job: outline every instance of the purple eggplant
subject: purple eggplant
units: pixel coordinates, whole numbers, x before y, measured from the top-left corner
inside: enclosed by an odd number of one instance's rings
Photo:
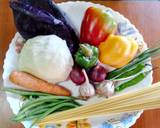
[[[55,3],[52,2],[52,0],[10,0],[10,7],[12,8],[14,17],[15,24],[17,29],[24,39],[25,37],[26,41],[27,39],[40,35],[45,35],[54,34],[58,36],[67,41],[67,44],[72,54],[74,54],[77,50],[79,46],[79,41],[77,36],[74,30],[70,24],[68,19],[64,12],[63,12],[57,7]]]

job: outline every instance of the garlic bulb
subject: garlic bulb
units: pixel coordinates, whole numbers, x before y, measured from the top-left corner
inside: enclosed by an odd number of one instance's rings
[[[113,81],[107,80],[106,80],[102,82],[98,85],[96,85],[96,93],[103,96],[108,97],[112,96],[114,93],[114,85]]]
[[[82,70],[86,79],[85,83],[82,84],[79,88],[80,95],[85,98],[88,98],[95,95],[95,90],[92,84],[89,83],[88,77],[84,69]]]

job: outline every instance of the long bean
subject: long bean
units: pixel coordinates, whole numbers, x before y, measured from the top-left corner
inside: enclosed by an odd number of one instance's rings
[[[63,104],[59,104],[54,107],[49,109],[48,111],[43,114],[44,115],[39,118],[41,119],[45,117],[49,114],[53,112],[54,112],[54,111],[66,106],[71,107],[72,108],[77,107],[79,106],[72,103],[61,103]]]
[[[23,114],[14,116],[13,120],[17,122],[25,121],[26,118],[29,118],[34,116],[38,116],[38,117],[42,114],[48,110],[48,108],[43,108],[45,109],[39,109],[41,110],[34,112],[36,113],[32,113],[30,116],[28,113],[30,111],[28,111]]]
[[[41,105],[44,103],[49,102],[53,103],[53,102],[57,103],[55,102],[59,102],[56,96],[56,100],[55,101],[55,97],[50,96],[46,96],[46,97],[39,98],[32,101],[30,101],[27,103],[23,105],[18,114],[20,115],[27,111],[28,111],[28,110],[33,108],[34,110],[34,107]],[[72,98],[69,97],[65,97],[65,98],[60,96],[59,99],[59,100],[63,99],[62,100],[68,100]]]
[[[41,114],[37,115],[28,116],[18,120],[15,120],[15,117],[12,118],[13,121],[19,122],[32,120],[39,118],[39,117],[43,115]]]
[[[38,116],[40,113],[40,115],[48,110],[52,109],[50,108],[55,108],[55,107],[61,105],[59,106],[63,105],[61,106],[66,106],[68,104],[73,107],[76,107],[81,105],[75,104],[75,102],[70,101],[70,103],[67,103],[67,100],[65,100],[60,102],[59,102],[55,104],[56,103],[52,103],[52,106],[51,104],[47,106],[46,105],[43,109],[43,107],[37,111],[37,107],[35,110],[34,107],[31,113],[30,110],[31,109],[26,110],[23,112],[19,112],[17,116],[14,117],[14,121],[23,121],[27,116],[28,118],[33,116],[36,115]],[[62,110],[57,110],[60,111]]]
[[[75,104],[76,105],[81,106],[81,104],[72,99],[71,102]]]
[[[58,109],[63,108],[61,107],[68,106],[72,108],[77,107],[79,106],[72,103],[62,103],[64,104],[60,104],[50,109],[39,117],[39,118],[36,119],[30,127],[30,128],[36,123],[48,115],[52,113]]]
[[[22,115],[16,115],[11,118],[13,120],[11,121],[19,122],[19,121],[24,119],[26,116],[25,114],[20,114]]]
[[[33,101],[30,101],[25,104],[22,108],[25,108],[27,106],[31,106],[29,105],[35,104],[41,102],[42,103],[51,101],[54,102],[54,101],[57,102],[55,101],[59,100],[63,99],[61,100],[73,99],[70,97],[58,96],[54,97],[56,96],[48,96],[44,97],[38,98]]]
[[[19,112],[15,118],[17,120],[18,120],[25,117],[25,115],[26,111],[27,111],[33,108],[33,109],[37,106],[38,106],[43,103],[45,102],[38,102],[40,103],[33,104],[24,108],[24,109],[21,108]]]
[[[28,120],[28,121],[37,119],[38,118],[44,114],[39,114],[41,115],[35,115],[28,117],[24,118],[24,120],[22,121]]]
[[[68,100],[62,100],[64,101],[60,101],[55,103],[46,104],[36,108],[32,110],[29,110],[29,115],[28,116],[31,114],[32,115],[36,114],[38,110],[39,111],[42,109],[49,109],[59,104],[60,104],[70,101]]]
[[[38,112],[45,109],[49,109],[47,108],[52,107],[58,103],[52,103],[48,105],[43,105],[43,104],[35,108],[35,107],[28,110],[22,113],[19,113],[22,111],[19,111],[19,112],[15,117],[18,121],[21,117],[23,119],[26,115],[27,117],[31,115],[36,115],[34,114],[40,113]],[[22,116],[23,115],[25,116]]]
[[[2,90],[12,93],[23,96],[55,96],[50,94],[38,92],[30,91],[23,90],[11,88],[3,88]]]
[[[35,120],[33,124],[37,121],[54,112],[62,111],[65,110],[77,107],[81,105],[76,101],[74,100],[80,100],[80,99],[75,97],[59,96],[52,95],[44,93],[38,92],[26,91],[17,89],[9,88],[4,88],[5,91],[13,93],[25,97],[23,96],[27,97],[27,99],[24,103],[19,111],[19,112],[12,120],[16,121],[17,122],[25,121],[26,120],[30,120],[34,119]]]
[[[18,116],[17,114],[14,118],[15,121],[23,121],[26,117],[30,117],[31,115],[31,117],[35,115],[41,114],[45,112],[49,109],[52,108],[57,105],[60,104],[68,102],[70,100],[62,100],[64,101],[55,102],[57,103],[44,104],[35,108],[30,109],[25,111],[26,112],[20,113],[19,111]]]
[[[17,95],[24,96],[29,96],[27,97],[32,96],[51,96],[56,98],[60,98],[60,97],[65,99],[66,97],[73,99],[79,99],[79,98],[71,96],[68,97],[69,96],[58,96],[46,93],[34,91],[28,91],[19,89],[9,88],[2,88],[2,90],[8,92],[13,93]]]
[[[37,96],[41,97],[39,96],[52,96],[56,98],[62,97],[66,98],[64,97],[68,97],[72,99],[79,100],[83,100],[77,97],[71,96],[57,96],[55,95],[42,92],[32,91],[28,91],[20,89],[10,88],[3,88],[1,89],[0,90],[2,90],[8,92],[13,93],[17,95],[19,95],[23,97]]]
[[[22,113],[28,110],[29,109],[33,108],[42,104],[45,102],[48,102],[52,100],[52,99],[48,99],[46,98],[45,100],[37,101],[31,101],[28,103],[24,104],[21,108],[19,113]],[[53,103],[54,102],[57,102],[57,100],[55,101],[53,98]]]

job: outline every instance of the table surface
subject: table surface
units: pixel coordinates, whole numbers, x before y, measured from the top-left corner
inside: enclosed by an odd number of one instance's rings
[[[126,17],[138,28],[140,32],[143,36],[145,41],[148,45],[150,47],[155,45],[155,41],[159,40],[160,29],[159,25],[160,21],[160,2],[156,1],[124,1],[120,0],[118,1],[96,0],[92,0],[92,2],[98,3],[110,7],[115,10],[118,11]],[[14,35],[16,31],[13,21],[12,13],[10,9],[8,4],[8,0],[0,0],[0,74],[1,76],[3,70],[2,69],[3,61],[5,54],[6,50],[8,49],[8,45]],[[136,123],[132,128],[157,128],[160,124],[160,109],[156,109],[158,110],[153,110],[145,111],[141,116]],[[0,124],[2,128],[20,128],[24,127],[20,124],[18,124],[14,123],[9,120],[12,115],[12,111],[10,110],[9,105],[6,101],[5,96],[4,94],[0,94]],[[156,82],[160,80],[160,70],[156,69],[153,74],[154,82]],[[156,59],[158,60],[153,61],[153,66],[159,66],[160,62],[160,59]],[[68,0],[56,0],[56,2],[59,2],[66,1]]]

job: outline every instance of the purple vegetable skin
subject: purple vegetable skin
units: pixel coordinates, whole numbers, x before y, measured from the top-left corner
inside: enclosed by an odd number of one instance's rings
[[[79,41],[77,35],[76,35],[74,30],[71,26],[68,21],[69,21],[65,14],[51,1],[53,0],[10,0],[10,7],[12,8],[14,16],[15,24],[17,28],[17,29],[23,37],[23,38],[28,39],[34,37],[38,35],[45,35],[54,34],[58,36],[67,41],[67,44],[72,54],[74,54],[77,50],[79,46]]]

